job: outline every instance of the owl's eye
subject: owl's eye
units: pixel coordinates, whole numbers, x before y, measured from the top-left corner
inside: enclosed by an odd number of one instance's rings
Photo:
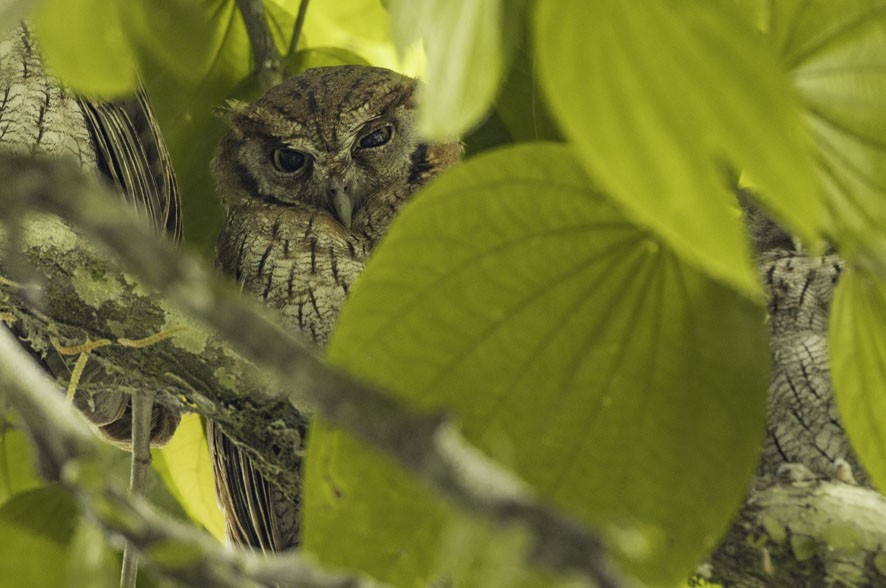
[[[286,173],[294,173],[304,166],[306,159],[305,154],[299,151],[287,148],[276,148],[272,155],[272,160],[275,168],[280,171]]]
[[[381,146],[389,142],[393,133],[393,127],[390,125],[385,125],[365,135],[358,140],[358,144],[359,148],[372,148]]]

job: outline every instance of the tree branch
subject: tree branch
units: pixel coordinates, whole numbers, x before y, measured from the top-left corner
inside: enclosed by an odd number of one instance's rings
[[[150,446],[151,428],[151,421],[155,392],[150,389],[136,391],[131,399],[132,413],[132,452],[130,482],[130,492],[133,496],[144,497],[147,485],[147,478],[151,462]],[[135,588],[138,566],[138,557],[131,542],[127,541],[124,548],[121,576],[121,588]]]
[[[263,92],[278,84],[282,81],[282,74],[280,56],[277,51],[273,37],[265,15],[263,0],[237,0],[237,4],[245,24],[250,43],[252,48],[254,65],[254,75],[258,78],[260,86]]]
[[[65,403],[56,386],[26,353],[8,329],[0,327],[0,387],[9,393],[45,459],[53,465],[61,480],[79,499],[83,507],[109,533],[122,536],[140,552],[145,562],[163,576],[197,586],[236,587],[271,584],[286,584],[297,580],[297,586],[312,588],[368,588],[379,584],[322,571],[298,554],[265,557],[244,551],[227,549],[210,536],[156,511],[139,497],[128,495],[106,478],[107,465],[111,460],[111,448],[98,440],[79,417]]]
[[[783,468],[779,481],[763,477],[751,493],[734,525],[712,558],[712,568],[707,578],[725,586],[744,588],[762,588],[770,586],[790,586],[794,588],[808,588],[828,586],[886,586],[886,498],[874,490],[835,480],[820,480],[810,471],[801,465]]]
[[[327,419],[395,458],[402,466],[430,482],[466,510],[502,523],[523,523],[535,537],[537,561],[556,571],[579,570],[603,588],[628,585],[612,568],[602,543],[596,536],[537,501],[518,480],[470,446],[443,417],[410,410],[398,401],[325,366],[314,353],[267,318],[267,311],[203,269],[200,264],[150,235],[115,199],[77,171],[59,162],[40,161],[24,157],[0,158],[0,176],[8,179],[10,196],[0,201],[0,212],[4,218],[15,218],[16,211],[38,209],[65,217],[110,249],[148,284],[168,294],[171,300],[212,327],[279,382],[286,382],[286,391],[275,393],[265,385],[246,390],[250,401],[242,406],[256,414],[251,402],[261,403],[261,398],[284,399],[296,408],[310,404]],[[232,396],[216,397],[211,389],[197,396],[179,386],[182,395],[199,410],[202,404],[210,403],[209,417],[226,416],[215,405]]]

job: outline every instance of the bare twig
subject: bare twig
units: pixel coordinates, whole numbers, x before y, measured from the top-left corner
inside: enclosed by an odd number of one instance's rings
[[[283,395],[297,406],[306,399],[326,418],[392,456],[404,467],[428,481],[466,510],[502,523],[524,523],[535,539],[539,561],[556,571],[575,570],[585,574],[603,588],[627,585],[612,568],[602,541],[581,526],[541,504],[498,465],[486,459],[459,436],[452,425],[440,416],[418,413],[398,401],[325,366],[306,346],[266,319],[264,310],[218,279],[193,259],[174,250],[170,244],[158,240],[121,208],[117,200],[75,170],[59,163],[22,157],[0,158],[0,177],[7,178],[9,196],[0,200],[0,216],[6,215],[26,198],[29,206],[62,215],[117,253],[130,269],[150,285],[168,293],[176,303],[217,330],[257,363],[290,387]],[[489,480],[497,481],[493,492],[487,491]]]
[[[132,406],[132,449],[130,487],[131,496],[143,497],[147,486],[147,476],[151,461],[150,447],[151,435],[151,421],[155,395],[155,391],[150,389],[137,391],[131,400]],[[125,547],[121,575],[121,588],[134,588],[136,584],[136,579],[138,567],[138,555],[132,543],[127,541]]]
[[[294,24],[293,31],[290,41],[290,43],[287,54],[287,59],[296,54],[298,42],[300,38],[306,15],[309,0],[301,0],[298,13]]]
[[[282,81],[282,76],[280,56],[277,51],[273,37],[265,15],[263,0],[237,0],[237,4],[245,24],[250,43],[252,47],[254,66],[254,73],[258,79],[261,88],[264,92]]]

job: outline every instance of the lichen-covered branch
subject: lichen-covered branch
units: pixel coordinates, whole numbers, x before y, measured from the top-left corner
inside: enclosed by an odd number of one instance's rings
[[[106,468],[111,459],[111,448],[101,442],[64,402],[55,385],[26,353],[8,329],[0,327],[0,385],[10,396],[36,441],[45,464],[51,464],[57,476],[79,499],[87,513],[96,519],[106,532],[123,537],[140,552],[145,563],[164,576],[195,586],[241,587],[274,584],[292,585],[295,578],[297,586],[311,588],[368,588],[379,584],[361,579],[326,573],[297,553],[263,558],[249,552],[226,549],[211,537],[191,527],[157,512],[141,499],[127,494],[118,485],[107,481]]]
[[[886,584],[886,498],[873,490],[838,480],[820,480],[802,465],[783,469],[779,480],[762,479],[751,493],[734,525],[712,558],[709,579],[726,586],[741,588],[761,588],[773,586],[789,586],[793,588],[811,588],[829,586],[882,586]]]
[[[298,488],[298,453],[307,417],[291,405],[269,394],[267,378],[214,332],[181,312],[171,302],[144,289],[133,277],[121,271],[101,251],[87,243],[57,217],[30,214],[19,226],[15,256],[5,253],[0,262],[0,309],[6,317],[5,321],[36,358],[62,378],[79,374],[77,363],[88,353],[73,401],[96,425],[115,420],[117,413],[104,405],[103,398],[119,396],[118,392],[157,391],[157,402],[191,409],[217,421],[252,454],[269,456],[257,461],[263,473],[284,487]],[[13,248],[11,231],[0,231],[0,240],[8,251]],[[9,205],[9,191],[0,200]],[[59,382],[64,389],[69,382],[64,379]]]
[[[97,292],[100,314],[59,278],[55,287],[68,293],[68,304],[92,317],[106,317],[105,298],[110,291],[146,305],[147,329],[157,332],[184,325],[191,336],[180,341],[173,337],[158,342],[156,349],[145,348],[135,361],[131,349],[107,347],[108,366],[126,366],[118,375],[134,385],[133,378],[156,380],[158,389],[169,399],[179,398],[199,412],[220,421],[239,441],[249,441],[248,435],[274,428],[282,413],[280,402],[286,400],[290,414],[307,405],[370,444],[380,448],[417,475],[429,481],[465,509],[500,522],[524,524],[536,539],[536,560],[556,570],[579,570],[604,588],[627,584],[611,567],[605,549],[596,536],[538,502],[521,484],[466,443],[443,417],[415,412],[392,398],[325,366],[313,352],[268,319],[267,310],[244,298],[231,285],[211,276],[196,260],[175,252],[169,244],[157,240],[96,183],[64,163],[23,157],[0,157],[0,176],[7,179],[6,195],[0,199],[0,217],[22,223],[21,212],[37,210],[54,213],[68,219],[116,254],[128,269],[216,331],[182,317],[163,296],[152,296],[126,273],[109,274],[107,266],[91,277],[104,284]],[[145,323],[131,307],[126,313],[114,314],[102,323],[117,337],[133,322]],[[280,463],[280,447],[268,447],[257,438],[261,462]],[[53,315],[76,320],[78,313],[69,306],[54,309]],[[236,348],[263,369],[260,373],[224,343],[236,341]],[[234,404],[252,423],[252,427],[228,413]],[[269,478],[278,480],[283,472],[269,471]],[[274,407],[274,418],[262,410]],[[25,315],[23,309],[14,306],[13,312]]]

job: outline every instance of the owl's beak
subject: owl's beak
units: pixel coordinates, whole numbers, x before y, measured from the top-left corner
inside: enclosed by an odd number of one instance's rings
[[[328,190],[330,200],[336,215],[339,220],[346,228],[350,229],[352,222],[353,203],[347,190],[335,187]]]

